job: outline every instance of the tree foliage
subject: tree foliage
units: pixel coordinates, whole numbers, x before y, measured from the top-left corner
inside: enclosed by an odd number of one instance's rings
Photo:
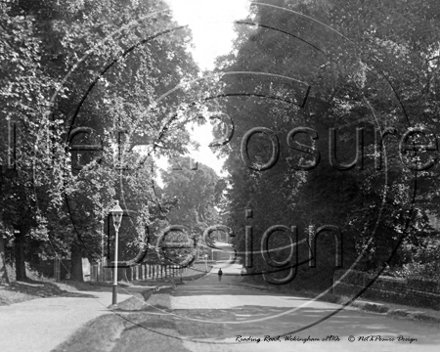
[[[155,173],[150,150],[147,156],[132,148],[137,144],[149,145],[160,144],[164,151],[173,150],[184,151],[188,140],[187,132],[180,130],[181,116],[174,117],[186,98],[182,90],[160,97],[175,87],[194,77],[198,71],[188,52],[189,32],[172,21],[170,13],[162,2],[150,1],[110,0],[68,1],[43,0],[1,3],[0,70],[1,135],[2,193],[0,198],[7,251],[11,250],[9,238],[16,228],[15,248],[23,248],[24,243],[31,246],[15,258],[18,266],[24,267],[24,260],[30,260],[35,250],[41,260],[72,253],[72,275],[81,280],[81,257],[86,256],[93,261],[102,254],[103,225],[115,198],[123,199],[128,210],[137,210],[136,228],[153,220],[149,210],[157,199],[153,194],[151,181]],[[139,238],[131,233],[127,246],[132,246]],[[94,145],[94,149],[82,150],[84,145]],[[24,279],[25,271],[16,278]],[[130,169],[124,168],[130,162]]]
[[[408,168],[409,162],[429,160],[426,151],[404,153],[398,148],[405,131],[425,126],[432,134],[436,131],[438,93],[437,77],[433,72],[437,67],[438,35],[437,16],[433,15],[438,4],[433,1],[420,2],[408,0],[403,3],[391,1],[291,1],[277,0],[254,4],[252,16],[236,25],[239,36],[233,53],[220,59],[217,64],[219,72],[259,72],[264,74],[229,74],[223,76],[223,110],[233,119],[235,126],[234,139],[221,151],[228,156],[225,168],[229,171],[231,188],[228,192],[231,209],[230,226],[241,230],[244,223],[253,226],[254,264],[247,272],[253,274],[274,270],[261,256],[261,238],[267,229],[274,225],[299,226],[298,274],[301,285],[329,285],[335,267],[333,234],[321,234],[318,242],[317,269],[309,268],[310,236],[322,225],[336,225],[343,234],[344,267],[384,269],[385,264],[401,265],[411,257],[404,254],[406,248],[414,246],[416,234],[430,229],[426,211],[437,213],[435,202],[437,193],[430,177],[433,171],[413,171]],[[336,164],[349,165],[356,157],[356,128],[363,128],[364,168],[357,164],[345,171],[338,170]],[[388,128],[396,128],[397,134],[384,137],[384,150],[375,149],[375,129],[381,133]],[[273,132],[254,134],[243,150],[242,138],[254,127],[267,128]],[[416,133],[404,143],[426,144],[430,134]],[[311,128],[318,134],[314,137],[310,132],[295,134],[295,140],[288,138],[289,131],[299,126]],[[275,248],[285,246],[285,236],[278,232],[270,241]],[[236,241],[241,253],[245,251],[244,231],[240,230]],[[258,170],[254,165],[262,165],[277,156],[277,162],[265,170]],[[376,169],[375,158],[379,151],[384,156],[381,169]],[[244,216],[246,208],[252,208],[254,217],[246,221]],[[336,148],[331,145],[331,128],[336,129]],[[270,136],[279,143],[279,154],[274,151]],[[432,188],[420,198],[421,185]],[[308,86],[310,90],[305,104],[303,104]],[[243,160],[243,151],[249,155],[249,160]],[[295,141],[309,147],[300,149]]]

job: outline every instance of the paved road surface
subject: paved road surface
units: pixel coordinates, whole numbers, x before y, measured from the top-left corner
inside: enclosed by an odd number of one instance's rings
[[[0,352],[48,352],[66,339],[86,322],[101,315],[110,313],[107,308],[111,303],[111,292],[91,292],[81,291],[72,293],[72,297],[58,297],[37,299],[21,303],[0,307]],[[118,298],[119,302],[131,296],[119,294]]]
[[[192,283],[178,287],[172,299],[172,306],[181,321],[181,326],[189,325],[184,335],[189,339],[209,342],[203,343],[185,341],[184,346],[192,352],[220,351],[314,351],[395,351],[438,351],[440,346],[440,329],[436,325],[408,320],[400,320],[381,315],[362,312],[351,309],[346,309],[316,325],[320,320],[337,311],[340,305],[323,302],[311,302],[307,299],[293,296],[279,295],[237,285],[241,280],[240,276],[228,276],[228,274],[239,273],[242,268],[236,264],[230,266],[222,263],[224,275],[220,283],[217,276],[218,266],[213,268],[209,275]],[[265,335],[276,337],[292,331],[291,338],[317,338],[322,339],[328,336],[334,336],[332,341],[282,341],[264,342]],[[253,340],[253,342],[237,342],[237,335]],[[364,336],[368,340],[370,335],[376,335],[372,341],[359,341],[359,336]],[[400,335],[407,339],[418,339],[411,342],[397,340]],[[203,330],[212,332],[210,337],[202,333]],[[354,336],[355,342],[348,341],[350,335]],[[394,337],[395,341],[383,341]],[[259,337],[261,342],[255,342]]]

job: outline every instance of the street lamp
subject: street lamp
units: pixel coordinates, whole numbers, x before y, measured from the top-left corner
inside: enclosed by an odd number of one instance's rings
[[[113,223],[115,230],[115,259],[114,276],[113,291],[112,300],[112,304],[116,304],[117,302],[117,284],[118,264],[117,266],[118,260],[118,234],[122,219],[123,214],[123,210],[122,209],[119,205],[119,201],[116,201],[116,203],[112,209],[111,208],[110,213],[112,216]]]

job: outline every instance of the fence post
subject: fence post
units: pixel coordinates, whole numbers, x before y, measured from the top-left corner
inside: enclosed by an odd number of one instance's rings
[[[59,282],[60,280],[60,259],[58,255],[56,255],[54,261],[54,275],[56,282]]]

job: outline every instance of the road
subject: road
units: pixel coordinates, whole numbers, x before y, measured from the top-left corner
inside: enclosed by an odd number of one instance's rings
[[[185,337],[183,344],[186,349],[193,352],[204,351],[294,351],[327,351],[331,350],[346,351],[438,351],[440,344],[439,328],[434,324],[392,318],[387,316],[363,312],[352,309],[345,309],[328,318],[333,313],[337,312],[341,305],[315,301],[290,295],[279,295],[256,289],[240,286],[240,276],[241,266],[237,264],[232,265],[222,264],[213,268],[209,275],[192,283],[177,288],[172,299],[172,306],[179,322],[179,333]],[[222,282],[218,281],[217,271],[219,266],[223,267]],[[278,340],[277,336],[286,334],[292,338],[286,341],[284,336]],[[264,341],[265,336],[270,336],[274,341]],[[303,341],[309,337],[320,341]],[[354,342],[349,341],[350,336],[354,336]]]
[[[167,298],[172,309],[160,307],[137,311],[116,311],[112,313],[106,308],[111,300],[111,292],[88,292],[72,293],[72,297],[44,298],[0,308],[1,352],[18,351],[49,351],[67,338],[87,321],[102,315],[106,322],[122,322],[124,326],[116,337],[111,331],[107,334],[85,331],[71,343],[62,347],[63,352],[90,351],[135,352],[153,351],[158,352],[177,352],[308,351],[376,351],[437,351],[440,344],[439,326],[428,323],[395,319],[387,316],[346,309],[339,311],[340,305],[311,300],[293,295],[274,293],[242,285],[241,264],[218,263],[207,276],[178,287],[170,298],[167,294],[157,294]],[[220,282],[217,273],[220,266],[224,274]],[[119,294],[119,301],[130,296]],[[399,342],[399,335],[405,340]],[[348,341],[353,336],[354,342]]]

